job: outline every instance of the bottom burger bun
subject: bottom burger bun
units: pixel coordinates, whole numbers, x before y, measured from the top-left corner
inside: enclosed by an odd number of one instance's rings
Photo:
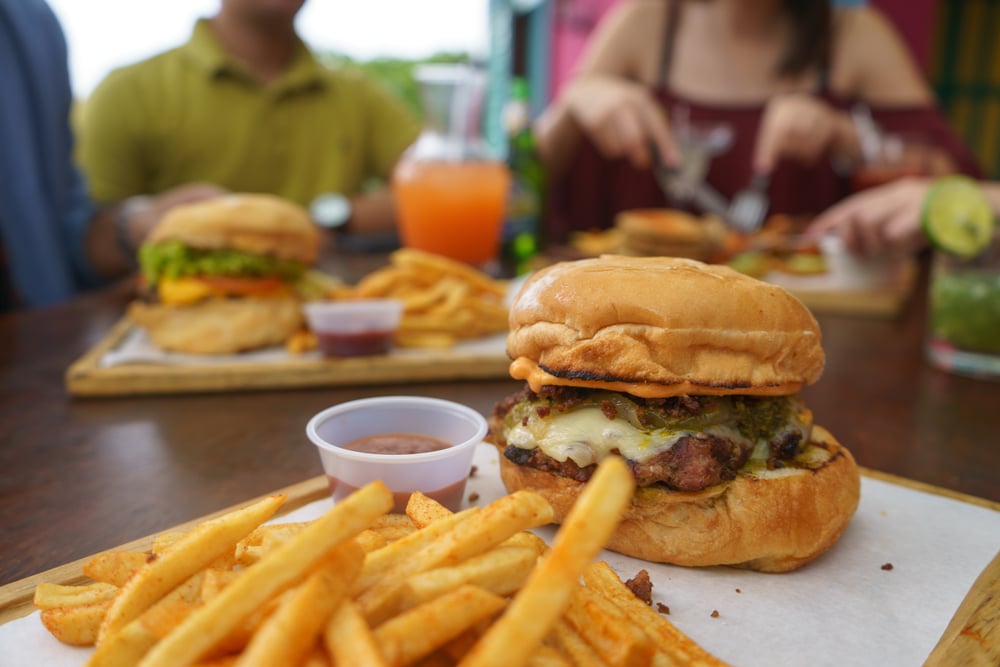
[[[128,315],[133,321],[144,328],[155,345],[164,350],[195,354],[231,354],[284,343],[293,333],[301,328],[304,322],[299,299],[293,296],[282,296],[271,298],[248,297],[235,299],[216,298],[181,307],[136,301],[129,306]]]
[[[766,572],[784,572],[798,568],[828,550],[843,532],[857,508],[860,492],[859,472],[853,456],[826,430],[814,425],[811,442],[790,466],[775,469],[743,468],[735,478],[695,492],[674,491],[658,486],[640,488],[606,548],[627,555],[650,561],[687,566],[735,566]],[[563,521],[585,484],[563,476],[510,462],[499,445],[501,477],[509,493],[526,488],[544,496],[554,507],[557,522]]]

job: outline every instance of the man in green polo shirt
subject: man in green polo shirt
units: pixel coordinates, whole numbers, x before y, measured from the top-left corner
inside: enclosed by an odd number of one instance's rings
[[[353,232],[392,230],[395,220],[388,188],[365,193],[364,185],[376,178],[387,182],[399,155],[418,137],[420,123],[399,100],[359,72],[333,71],[317,61],[295,32],[294,19],[305,0],[277,3],[260,0],[221,0],[217,15],[197,22],[188,43],[107,75],[83,106],[80,122],[78,156],[95,198],[102,203],[157,193],[185,183],[209,183],[233,191],[274,193],[309,207],[320,194],[328,204],[332,193],[340,202],[329,225],[349,224]],[[128,229],[129,237],[141,239],[147,230]]]

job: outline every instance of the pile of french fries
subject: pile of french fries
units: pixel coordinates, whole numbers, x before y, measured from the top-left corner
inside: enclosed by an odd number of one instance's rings
[[[368,274],[355,286],[333,291],[335,298],[388,298],[401,300],[405,307],[396,342],[400,347],[449,348],[460,340],[508,331],[508,311],[505,301],[508,285],[470,266],[445,257],[413,249],[404,248],[391,253],[390,264]]]
[[[602,463],[549,547],[528,529],[551,522],[553,509],[541,496],[524,490],[507,495],[486,506],[454,513],[420,493],[412,495],[405,514],[389,514],[393,496],[380,481],[363,487],[312,522],[266,525],[285,500],[278,494],[199,525],[186,533],[161,535],[150,553],[108,552],[89,560],[84,570],[96,583],[78,586],[38,585],[35,597],[45,627],[63,643],[96,647],[86,665],[161,667],[242,665],[277,666],[417,666],[459,665],[463,667],[575,665],[722,665],[631,592],[605,562],[593,562],[633,494],[633,478],[620,458]]]

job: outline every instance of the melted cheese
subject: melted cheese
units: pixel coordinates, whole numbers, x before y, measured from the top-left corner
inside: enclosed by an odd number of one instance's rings
[[[647,432],[641,431],[622,419],[609,420],[597,406],[587,407],[541,419],[531,419],[525,424],[518,424],[505,433],[507,443],[524,449],[539,448],[548,456],[560,462],[564,462],[569,459],[579,466],[584,467],[602,460],[615,450],[629,460],[641,463],[672,447],[677,441],[686,436],[693,435],[694,431],[659,429]],[[736,439],[743,439],[735,429],[720,424],[708,428],[705,432]]]
[[[159,283],[159,297],[162,303],[169,305],[187,305],[201,300],[213,295],[214,291],[205,283],[195,278],[163,278]]]

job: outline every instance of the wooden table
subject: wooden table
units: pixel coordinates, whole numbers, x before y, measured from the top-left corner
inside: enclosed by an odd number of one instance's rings
[[[129,285],[119,285],[56,307],[0,316],[0,586],[321,474],[319,458],[303,432],[308,418],[323,408],[345,400],[383,394],[417,394],[457,400],[487,414],[497,400],[521,387],[512,380],[476,381],[214,394],[75,399],[65,393],[62,376],[68,365],[95,344],[119,318],[130,296]],[[918,295],[895,320],[820,315],[828,364],[821,380],[803,392],[819,423],[828,427],[852,450],[862,466],[1000,502],[1000,383],[957,377],[929,367],[923,360],[924,302],[922,281]],[[373,266],[375,257],[349,261],[339,268],[351,280]]]

